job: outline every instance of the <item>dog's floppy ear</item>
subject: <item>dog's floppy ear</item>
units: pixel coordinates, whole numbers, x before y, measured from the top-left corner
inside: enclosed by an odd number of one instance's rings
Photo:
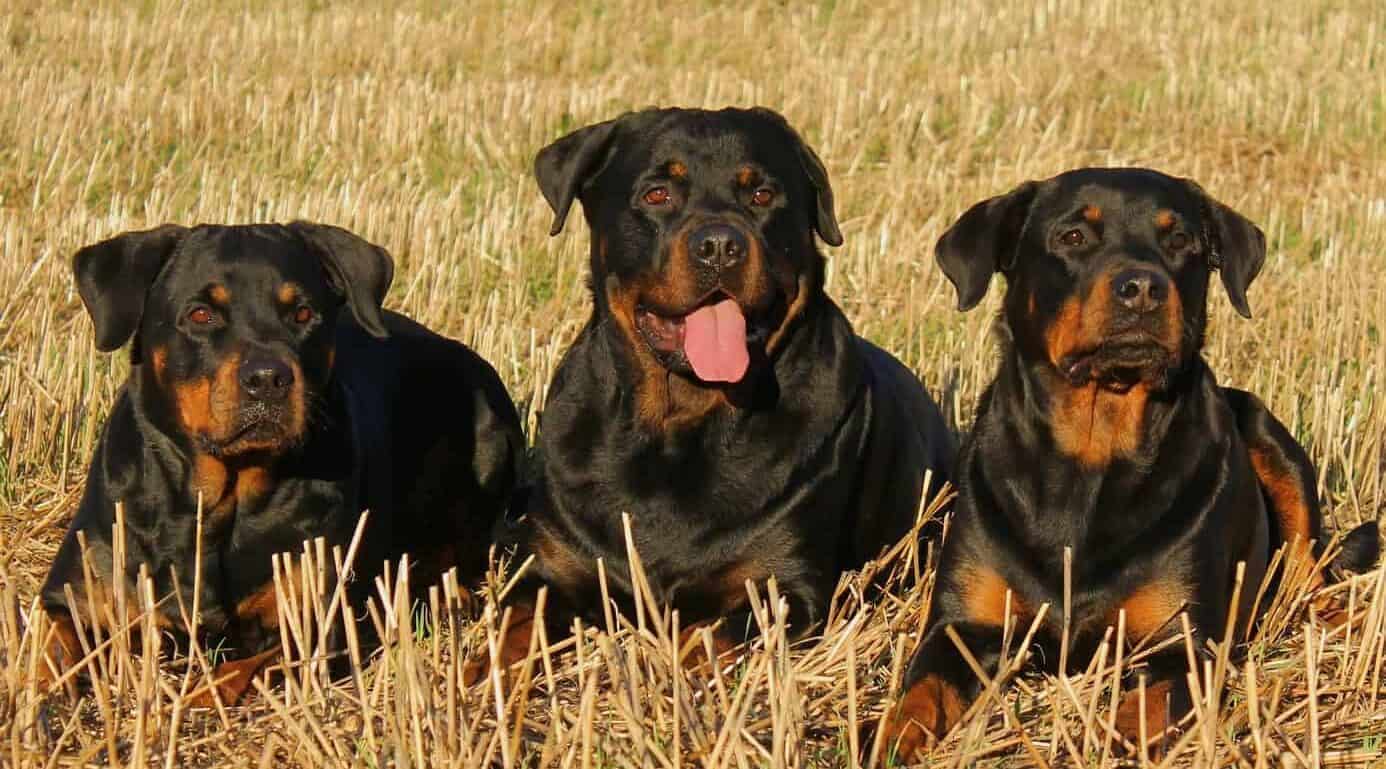
[[[553,237],[561,232],[573,202],[592,178],[599,174],[608,161],[618,119],[589,125],[566,135],[540,150],[534,161],[534,172],[541,191],[555,215],[549,234]]]
[[[794,146],[803,170],[815,192],[816,204],[814,212],[814,226],[820,237],[828,244],[835,247],[843,244],[843,238],[835,213],[834,197],[826,169],[820,157],[802,138],[783,116],[772,110],[762,107],[755,107],[752,111],[771,118],[779,124],[789,135]]]
[[[374,337],[383,338],[388,336],[382,313],[382,305],[393,278],[393,260],[387,251],[340,227],[296,220],[289,224],[289,228],[301,236],[309,247],[318,254],[337,292],[341,294],[360,326]]]
[[[97,350],[107,352],[117,349],[132,337],[139,325],[143,312],[148,290],[187,232],[185,227],[169,224],[148,230],[128,232],[80,249],[72,260],[76,285],[83,303],[94,324]]]
[[[1264,235],[1261,229],[1245,217],[1211,197],[1194,181],[1186,179],[1184,181],[1200,201],[1201,215],[1205,229],[1204,235],[1208,250],[1209,265],[1220,271],[1222,281],[1234,309],[1245,318],[1252,317],[1246,293],[1249,286],[1259,273],[1264,263],[1266,252]]]
[[[943,233],[935,247],[935,259],[957,291],[959,311],[967,311],[976,306],[985,295],[993,273],[1013,268],[1020,237],[1039,183],[1027,181],[1006,194],[988,199],[974,205]]]
[[[835,215],[833,194],[825,167],[816,152],[800,139],[798,145],[799,154],[804,170],[816,192],[815,228],[823,240],[831,246],[841,246],[844,241]]]

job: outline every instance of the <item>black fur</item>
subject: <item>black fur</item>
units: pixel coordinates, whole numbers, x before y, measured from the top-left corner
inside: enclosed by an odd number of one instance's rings
[[[1265,258],[1261,230],[1191,182],[1144,169],[1080,169],[1040,182],[1029,182],[969,209],[938,241],[937,258],[966,309],[980,302],[993,271],[1006,276],[1006,292],[998,325],[1002,349],[999,371],[979,402],[974,429],[961,450],[957,472],[959,493],[923,638],[905,676],[901,703],[885,722],[888,740],[910,755],[947,731],[979,690],[977,678],[945,631],[951,625],[986,671],[994,671],[1000,654],[1006,592],[1023,631],[1043,603],[1050,606],[1031,657],[1051,672],[1058,668],[1064,613],[1064,547],[1073,550],[1070,672],[1083,669],[1121,608],[1128,613],[1128,642],[1177,630],[1176,614],[1186,610],[1198,639],[1221,640],[1229,622],[1244,630],[1255,618],[1254,596],[1273,550],[1291,539],[1319,540],[1321,517],[1309,455],[1260,401],[1246,392],[1220,387],[1202,357],[1209,277],[1216,268],[1237,312],[1250,316],[1246,292]],[[1144,668],[1152,686],[1166,685],[1173,704],[1166,716],[1175,721],[1189,708],[1184,647],[1178,646],[1148,658]],[[1375,526],[1350,533],[1343,557],[1358,569],[1375,560]],[[1246,562],[1247,574],[1236,617],[1227,616],[1237,562]],[[1135,712],[1123,704],[1118,727],[1129,728]]]
[[[133,337],[131,371],[113,406],[92,461],[84,495],[43,587],[43,606],[57,621],[70,620],[64,585],[72,584],[84,623],[101,592],[85,586],[77,534],[84,534],[96,574],[132,582],[141,564],[148,565],[160,605],[158,623],[176,635],[186,633],[174,592],[191,608],[198,497],[203,505],[201,625],[209,647],[222,642],[232,658],[250,655],[279,643],[271,622],[248,608],[272,589],[271,556],[317,536],[344,547],[364,509],[372,511],[350,594],[360,604],[384,562],[411,552],[420,589],[455,564],[464,580],[481,574],[492,528],[514,486],[524,441],[514,407],[493,369],[470,350],[380,306],[392,278],[392,260],[385,251],[340,228],[296,221],[287,225],[166,227],[125,234],[82,249],[73,262],[79,290],[96,328],[98,348],[111,351]],[[117,502],[125,505],[126,560],[112,565],[112,528]]]
[[[765,109],[719,111],[651,109],[578,130],[540,151],[535,164],[539,185],[555,212],[557,233],[574,198],[580,200],[591,231],[592,314],[552,380],[538,440],[543,466],[524,519],[510,527],[503,539],[518,549],[517,563],[533,553],[532,579],[516,591],[516,604],[529,603],[540,584],[550,587],[548,622],[562,629],[575,614],[594,619],[602,614],[595,562],[601,558],[616,599],[629,610],[631,597],[621,513],[631,514],[636,543],[657,598],[679,608],[685,625],[727,617],[728,642],[739,640],[749,623],[743,581],[774,577],[790,603],[792,628],[802,634],[822,619],[839,573],[862,563],[909,531],[917,512],[926,469],[933,469],[935,491],[950,474],[953,442],[940,413],[911,372],[888,354],[855,335],[839,308],[823,293],[824,261],[813,235],[840,244],[830,185],[821,161],[780,116]],[[731,297],[746,313],[751,365],[743,380],[730,384],[700,381],[677,344],[657,345],[638,326],[653,314],[677,320],[706,302]],[[745,259],[720,271],[699,263],[687,241],[707,226],[727,227],[750,249]]]

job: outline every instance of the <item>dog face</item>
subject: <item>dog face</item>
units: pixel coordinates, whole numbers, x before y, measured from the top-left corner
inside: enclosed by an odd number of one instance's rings
[[[339,228],[298,222],[287,225],[167,227],[126,234],[82,249],[73,261],[79,292],[95,324],[98,349],[113,350],[132,337],[133,379],[148,412],[173,434],[183,436],[194,451],[218,458],[279,455],[304,441],[314,403],[329,380],[334,362],[335,327],[342,305],[348,305],[362,327],[376,336],[385,336],[380,305],[393,273],[388,253]]]
[[[1240,314],[1250,317],[1245,291],[1264,261],[1264,237],[1250,221],[1209,197],[1193,182],[1142,169],[1078,169],[1042,182],[1028,182],[1007,194],[975,205],[941,237],[937,247],[938,262],[958,290],[960,307],[967,310],[981,300],[993,271],[1007,275],[1004,322],[1023,357],[1051,368],[1073,387],[1093,383],[1118,391],[1140,384],[1157,391],[1201,349],[1206,323],[1206,297],[1211,272],[1218,268],[1231,301]]]
[[[822,164],[781,116],[764,109],[715,111],[666,109],[639,112],[577,130],[542,150],[536,160],[536,177],[556,216],[552,234],[558,234],[574,199],[580,199],[593,236],[591,265],[597,313],[609,315],[631,355],[648,376],[674,374],[703,387],[730,386],[742,381],[756,364],[773,356],[791,323],[821,286],[822,260],[814,240],[815,231],[833,246],[842,242],[832,208],[832,194]]]

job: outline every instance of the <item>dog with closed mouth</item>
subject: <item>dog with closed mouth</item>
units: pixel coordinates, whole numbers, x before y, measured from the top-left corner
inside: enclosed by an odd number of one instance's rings
[[[133,618],[112,615],[112,579],[127,581],[130,614],[137,613],[133,581],[143,563],[154,585],[157,625],[177,637],[188,633],[179,606],[193,607],[198,516],[202,510],[200,628],[204,643],[227,650],[231,659],[216,671],[222,701],[238,699],[259,669],[272,661],[280,641],[271,557],[317,537],[345,548],[364,510],[370,510],[348,594],[359,609],[383,563],[411,554],[415,585],[427,585],[455,566],[464,580],[481,575],[495,522],[512,495],[524,442],[515,408],[492,367],[467,348],[381,306],[394,271],[388,252],[341,228],[298,221],[288,225],[175,226],[126,233],[79,250],[73,262],[78,290],[95,327],[97,349],[110,352],[130,341],[130,375],[118,394],[91,462],[83,497],[42,589],[42,604],[57,628],[48,661],[58,671],[84,657],[80,628],[108,616],[119,626]],[[113,563],[113,524],[118,503],[124,508],[124,563]],[[209,689],[194,700],[210,702]]]
[[[994,273],[1006,276],[1004,304],[996,325],[1002,351],[998,373],[980,399],[973,430],[960,451],[957,472],[958,495],[921,641],[908,668],[901,697],[882,723],[882,743],[902,759],[914,759],[956,724],[980,690],[979,679],[947,633],[950,626],[989,676],[996,669],[1008,621],[1025,632],[1043,604],[1049,608],[1035,638],[1046,670],[1057,671],[1065,621],[1070,625],[1070,672],[1081,669],[1124,611],[1126,641],[1160,641],[1179,632],[1178,616],[1186,611],[1201,652],[1207,639],[1221,642],[1230,622],[1243,633],[1258,615],[1255,597],[1276,548],[1312,561],[1322,552],[1322,515],[1315,492],[1315,470],[1302,446],[1253,394],[1220,386],[1201,355],[1207,321],[1207,288],[1216,270],[1237,313],[1250,318],[1247,290],[1265,260],[1264,238],[1258,227],[1190,181],[1143,169],[1080,169],[1018,188],[973,206],[939,239],[935,255],[965,311],[979,304]],[[1148,680],[1143,730],[1139,690],[1129,686],[1117,712],[1117,729],[1134,743],[1142,733],[1158,737],[1190,710],[1185,645],[1176,643],[1148,658],[1140,674]],[[1379,546],[1375,524],[1366,524],[1347,535],[1334,567],[1362,571],[1375,562]],[[1072,548],[1071,605],[1064,607],[1064,548]],[[1235,616],[1230,613],[1238,562],[1246,564]]]
[[[824,290],[825,261],[814,236],[834,245],[842,243],[827,172],[815,153],[779,114],[760,109],[648,109],[582,128],[545,147],[534,162],[538,183],[555,216],[551,234],[559,234],[574,202],[580,200],[590,231],[591,316],[552,377],[538,438],[540,468],[521,520],[509,524],[500,539],[531,564],[512,596],[512,623],[499,653],[506,664],[524,656],[533,627],[535,591],[548,586],[546,622],[561,630],[577,615],[593,621],[603,612],[597,562],[602,559],[612,598],[629,612],[633,599],[622,514],[629,513],[638,552],[656,599],[679,610],[684,627],[725,619],[714,633],[719,651],[743,640],[751,623],[746,584],[774,578],[788,602],[791,630],[801,635],[822,620],[838,577],[912,530],[928,470],[936,490],[949,474],[954,444],[940,413],[914,375],[897,360],[860,337]]]

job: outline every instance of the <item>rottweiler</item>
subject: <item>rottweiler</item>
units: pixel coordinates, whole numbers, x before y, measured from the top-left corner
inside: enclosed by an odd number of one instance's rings
[[[906,672],[902,697],[883,722],[886,746],[912,758],[957,723],[981,688],[977,677],[946,632],[951,625],[984,671],[996,668],[1008,609],[1023,634],[1043,604],[1050,606],[1035,639],[1047,670],[1057,670],[1064,619],[1065,548],[1071,548],[1070,669],[1081,668],[1124,609],[1126,638],[1158,640],[1179,630],[1178,616],[1186,611],[1200,651],[1206,639],[1221,641],[1230,621],[1243,631],[1257,617],[1255,594],[1276,548],[1298,541],[1300,558],[1316,558],[1323,527],[1313,466],[1306,452],[1255,395],[1220,386],[1202,356],[1210,278],[1216,270],[1236,312],[1250,318],[1247,291],[1265,259],[1264,235],[1248,219],[1206,194],[1195,182],[1144,169],[1077,169],[976,204],[945,232],[936,245],[936,260],[957,291],[960,310],[979,304],[995,272],[1006,277],[1004,304],[996,324],[1001,350],[999,370],[979,402],[973,429],[958,458],[958,496],[922,640]],[[1160,735],[1190,710],[1185,646],[1178,644],[1152,656],[1141,673],[1147,680],[1147,735]],[[1374,523],[1351,532],[1335,566],[1360,571],[1375,563],[1379,544]],[[1118,707],[1117,728],[1129,738],[1140,735],[1138,687],[1132,687]],[[1238,561],[1246,564],[1236,617],[1229,616]]]
[[[349,593],[358,608],[384,562],[409,552],[417,567],[410,577],[423,586],[454,566],[464,580],[483,571],[494,525],[513,493],[524,443],[515,408],[494,369],[471,350],[381,306],[394,271],[388,252],[339,227],[295,221],[286,225],[166,226],[123,234],[81,249],[74,258],[76,286],[95,327],[97,349],[110,352],[130,341],[130,370],[100,436],[79,507],[42,588],[42,604],[57,628],[49,662],[58,670],[82,657],[78,628],[111,612],[111,580],[127,579],[130,614],[136,613],[134,582],[141,564],[147,565],[159,605],[156,624],[176,637],[188,634],[179,606],[192,607],[199,503],[202,510],[200,629],[208,649],[217,644],[233,659],[218,670],[222,700],[235,700],[279,646],[271,555],[301,549],[303,541],[320,537],[344,549],[364,510],[370,510]],[[124,504],[125,563],[112,564],[115,505]],[[85,581],[79,534],[85,536],[86,556],[98,581]],[[70,605],[63,588],[70,583],[77,605]]]
[[[602,559],[613,600],[628,612],[633,602],[622,513],[630,513],[635,544],[656,600],[679,611],[685,628],[726,618],[713,633],[720,651],[743,641],[751,622],[746,584],[774,578],[788,602],[791,629],[800,636],[822,620],[838,577],[912,530],[928,469],[936,490],[949,475],[955,445],[940,412],[915,376],[895,358],[855,334],[841,310],[824,292],[825,262],[814,235],[834,246],[842,243],[827,172],[816,154],[778,113],[763,109],[667,109],[642,110],[573,131],[538,152],[534,167],[540,189],[556,215],[550,234],[559,234],[573,202],[580,199],[590,232],[592,314],[553,376],[537,439],[539,469],[521,520],[508,524],[500,540],[516,552],[515,563],[535,557],[513,598],[513,621],[500,654],[506,663],[524,656],[533,623],[534,590],[549,587],[545,621],[561,630],[577,615],[595,622],[603,610],[597,563]]]

